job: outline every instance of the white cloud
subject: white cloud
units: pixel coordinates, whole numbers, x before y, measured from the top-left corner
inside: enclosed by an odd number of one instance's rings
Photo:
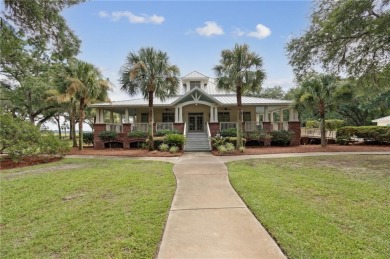
[[[109,16],[109,14],[105,11],[101,11],[98,13],[99,17],[100,17],[104,18]]]
[[[135,24],[139,24],[143,23],[148,24],[146,23],[157,24],[162,24],[165,20],[164,16],[159,16],[155,14],[151,15],[151,16],[146,14],[136,15],[129,11],[115,11],[110,14],[105,11],[99,11],[99,16],[103,18],[111,18],[112,21],[119,21],[122,17],[127,18],[130,23]]]
[[[234,27],[233,31],[232,32],[233,36],[235,36],[240,37],[245,35],[245,31],[244,31],[237,27]]]
[[[250,37],[254,37],[258,39],[263,39],[271,35],[271,30],[267,27],[261,24],[257,24],[259,25],[256,25],[256,31],[250,32],[246,34],[246,35]]]
[[[202,36],[206,36],[209,37],[215,35],[223,35],[224,33],[223,28],[213,21],[206,21],[205,24],[205,26],[203,27],[196,28],[196,33]]]

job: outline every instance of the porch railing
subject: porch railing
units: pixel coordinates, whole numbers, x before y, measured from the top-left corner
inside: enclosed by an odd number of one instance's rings
[[[133,122],[131,131],[137,131],[148,132],[148,123],[134,123]]]
[[[231,128],[237,128],[237,123],[235,122],[220,122],[220,131],[221,131]]]
[[[248,121],[246,122],[245,123],[245,127],[244,125],[245,132],[254,132],[258,130],[261,130],[262,128],[262,123],[254,121]]]
[[[107,123],[106,126],[106,131],[114,131],[118,133],[119,133],[123,132],[123,126],[122,124],[112,123]]]
[[[159,122],[157,123],[156,124],[156,131],[163,130],[173,130],[173,123],[171,122]]]
[[[286,121],[282,122],[273,122],[272,125],[272,130],[288,130],[288,122]]]
[[[209,149],[211,150],[211,133],[208,121],[206,124],[208,138],[209,142],[208,140],[209,144],[208,142],[209,145]]]
[[[320,137],[321,135],[320,128],[301,128],[301,137],[321,138]],[[335,139],[336,137],[336,132],[338,131],[332,131],[326,130],[326,138],[331,139]]]

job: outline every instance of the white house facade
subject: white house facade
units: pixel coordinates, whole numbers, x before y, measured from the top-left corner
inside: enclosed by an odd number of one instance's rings
[[[179,94],[175,96],[170,96],[164,100],[154,98],[153,121],[153,128],[154,132],[164,129],[175,129],[184,134],[190,139],[194,134],[208,138],[217,134],[224,129],[237,127],[237,105],[235,93],[223,92],[218,90],[213,79],[195,71],[181,78]],[[104,130],[118,131],[118,141],[123,143],[123,148],[129,148],[131,139],[127,138],[127,133],[131,131],[148,131],[148,101],[143,98],[127,100],[105,103],[97,103],[89,106],[96,109],[96,118],[94,126],[95,140],[95,148],[104,148],[104,144],[98,138],[98,133]],[[300,139],[300,125],[297,111],[290,107],[292,101],[261,98],[249,96],[242,96],[243,114],[243,127],[246,132],[254,131],[260,128],[266,131],[279,130],[289,130],[295,132],[291,145],[299,145]]]

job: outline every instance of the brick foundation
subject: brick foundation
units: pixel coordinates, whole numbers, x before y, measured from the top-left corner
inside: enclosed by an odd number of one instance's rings
[[[184,133],[184,123],[174,123],[173,125],[174,129],[175,129],[182,134]]]
[[[104,142],[102,142],[98,136],[100,132],[107,130],[106,129],[106,124],[94,124],[94,149],[104,149]]]
[[[290,146],[299,146],[301,141],[301,125],[299,121],[293,122],[289,121],[291,122],[288,122],[288,130],[294,133],[293,134],[290,144]]]
[[[272,127],[271,122],[263,122],[263,128],[264,132],[269,133],[272,131]],[[265,139],[264,142],[264,146],[271,146],[271,140],[269,139]]]
[[[210,133],[212,137],[213,137],[220,132],[220,126],[219,122],[210,122],[209,125],[210,129]]]

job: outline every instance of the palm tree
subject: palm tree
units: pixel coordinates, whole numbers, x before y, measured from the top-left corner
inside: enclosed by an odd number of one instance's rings
[[[259,92],[263,81],[265,78],[265,73],[262,69],[262,58],[254,52],[249,52],[249,46],[245,44],[241,45],[236,44],[233,50],[223,50],[221,53],[221,57],[220,64],[213,67],[217,77],[217,89],[236,92],[237,102],[237,149],[243,146],[242,139],[242,125],[243,121],[242,100],[242,94],[245,92]]]
[[[311,110],[315,113],[319,115],[320,119],[321,145],[323,148],[327,145],[326,141],[325,124],[325,119],[326,113],[330,111],[334,108],[337,103],[337,100],[342,96],[338,92],[338,82],[336,77],[332,75],[326,74],[318,74],[314,73],[307,76],[303,81],[295,97],[293,106],[298,107],[303,107]]]
[[[108,90],[110,90],[110,85],[109,81],[103,79],[100,71],[94,65],[78,60],[70,63],[69,66],[65,67],[65,77],[64,84],[65,88],[61,89],[64,95],[62,99],[66,99],[73,104],[71,113],[73,122],[76,114],[76,108],[75,101],[78,105],[79,111],[79,150],[83,150],[83,124],[85,116],[85,111],[86,105],[98,101],[108,101]]]
[[[150,47],[146,48],[141,48],[137,53],[133,52],[129,53],[126,62],[121,69],[121,76],[120,80],[121,84],[121,90],[125,91],[131,96],[141,93],[148,102],[149,109],[148,122],[149,125],[148,130],[149,150],[154,150],[153,135],[153,105],[154,97],[157,97],[163,100],[170,95],[176,94],[179,86],[179,71],[178,67],[169,63],[169,58],[166,52],[163,52]]]

